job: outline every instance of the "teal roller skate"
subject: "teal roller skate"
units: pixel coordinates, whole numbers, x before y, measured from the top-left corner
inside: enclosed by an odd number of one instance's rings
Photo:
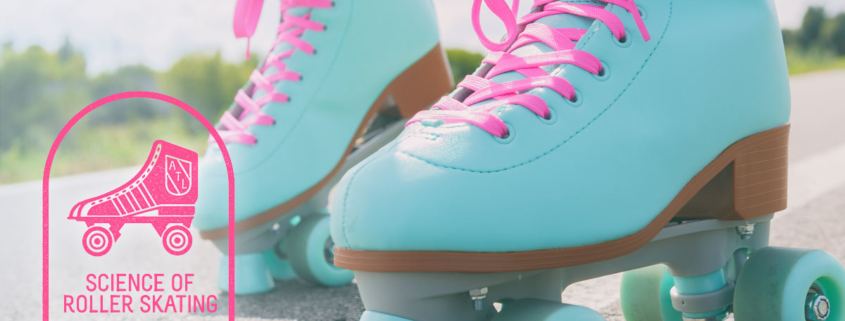
[[[783,44],[772,0],[714,1],[651,0],[536,0],[531,12],[517,20],[504,1],[484,1],[504,23],[509,33],[498,43],[479,35],[491,52],[482,66],[430,110],[419,112],[397,139],[347,172],[337,186],[330,209],[335,265],[353,270],[367,311],[360,320],[468,321],[509,320],[540,321],[603,320],[595,311],[560,303],[562,290],[574,282],[626,271],[622,303],[628,321],[717,321],[734,313],[737,321],[843,320],[843,266],[825,252],[768,248],[770,220],[786,206],[790,100]],[[473,5],[473,21],[477,31],[482,0]]]
[[[373,0],[363,1],[341,0],[286,0],[281,3],[282,18],[277,38],[267,58],[251,76],[217,126],[230,154],[235,174],[236,203],[235,289],[228,289],[227,176],[220,150],[212,143],[199,166],[200,189],[195,222],[202,238],[212,240],[224,255],[220,267],[219,288],[242,294],[265,292],[273,288],[275,281],[298,277],[318,285],[337,286],[350,283],[353,272],[335,267],[326,206],[329,192],[346,170],[396,137],[409,117],[432,104],[452,88],[448,66],[440,46],[433,5],[427,0]],[[262,2],[241,0],[236,10],[235,30],[237,36],[250,36],[255,29]]]

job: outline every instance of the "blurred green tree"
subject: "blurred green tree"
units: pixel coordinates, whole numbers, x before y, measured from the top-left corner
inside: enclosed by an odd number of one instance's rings
[[[21,51],[15,50],[12,43],[4,43],[0,52],[0,184],[37,178],[47,151],[60,128],[78,111],[95,100],[113,94],[129,91],[144,91],[163,92],[184,100],[202,112],[213,123],[231,102],[238,88],[246,82],[257,61],[254,56],[248,61],[234,64],[223,61],[218,53],[212,55],[192,54],[180,60],[169,71],[157,72],[143,65],[124,66],[92,77],[86,73],[86,59],[67,40],[56,50],[50,53],[39,46],[32,46]],[[63,175],[85,171],[133,165],[138,157],[134,148],[137,142],[169,136],[183,140],[186,145],[202,151],[207,135],[197,122],[180,118],[176,120],[172,115],[187,115],[162,102],[146,99],[129,99],[111,103],[110,107],[96,110],[83,120],[84,125],[76,128],[67,136],[63,144],[77,152],[56,167],[56,175]],[[109,133],[108,143],[103,141],[103,130]],[[189,123],[195,130],[185,129],[181,124]]]
[[[140,65],[123,66],[113,72],[101,74],[91,80],[90,90],[94,100],[114,94],[130,91],[157,91],[155,72],[146,66]],[[169,114],[171,110],[167,105],[150,99],[128,99],[111,103],[112,107],[96,111],[89,116],[92,125],[123,123],[130,121],[153,118]]]
[[[66,106],[84,106],[90,99],[87,89],[88,83],[85,71],[86,64],[84,56],[77,52],[66,42],[58,52],[51,53],[38,46],[32,46],[22,52],[15,51],[11,43],[4,44],[0,58],[0,152],[9,149],[14,143],[23,148],[31,148],[42,145],[45,140],[49,141],[58,131],[61,126],[76,110]]]
[[[820,38],[836,55],[845,56],[845,11],[831,18],[826,20],[821,32]]]
[[[798,34],[797,30],[787,29],[783,29],[782,31],[782,35],[785,47],[789,48],[793,47],[800,46],[798,40]]]
[[[810,7],[805,14],[799,32],[799,42],[804,49],[808,48],[812,45],[816,44],[819,38],[825,19],[824,7]]]
[[[163,93],[172,96],[177,97],[198,110],[206,118],[213,123],[217,120],[233,101],[236,93],[248,80],[250,74],[257,64],[257,59],[254,55],[247,61],[236,64],[223,62],[219,51],[211,55],[201,54],[191,54],[180,59],[167,71],[160,75],[160,87]],[[193,129],[198,131],[202,130],[199,124],[191,123],[196,125]]]

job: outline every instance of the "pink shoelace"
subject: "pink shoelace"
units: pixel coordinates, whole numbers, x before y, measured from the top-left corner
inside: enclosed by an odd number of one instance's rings
[[[482,0],[474,0],[472,15],[473,26],[482,44],[492,52],[482,62],[493,66],[483,77],[469,75],[457,86],[474,92],[461,101],[445,96],[429,110],[418,112],[405,126],[425,120],[435,120],[447,123],[468,123],[478,127],[497,137],[504,138],[509,135],[507,125],[499,118],[491,113],[493,109],[505,105],[520,105],[546,119],[550,118],[550,109],[544,100],[536,96],[522,93],[533,88],[546,87],[572,101],[577,100],[575,89],[565,78],[550,75],[541,67],[550,65],[571,64],[599,76],[603,68],[600,60],[588,52],[574,49],[576,43],[586,34],[587,30],[574,28],[555,29],[535,21],[544,17],[561,14],[569,14],[599,20],[607,26],[618,41],[623,41],[627,34],[622,20],[602,6],[559,2],[555,0],[535,0],[531,9],[541,8],[525,15],[517,24],[516,19],[519,0],[513,0],[513,5],[509,8],[504,0],[483,0],[488,7],[505,25],[507,32],[505,40],[497,43],[490,40],[484,35],[479,20]],[[646,42],[650,38],[637,7],[633,0],[596,0],[616,5],[630,12]],[[535,42],[541,42],[555,51],[522,57],[511,54],[517,48]],[[521,74],[526,79],[497,83],[491,81],[492,77],[511,71]],[[475,107],[468,106],[490,99],[494,101]],[[525,28],[517,35],[519,27]]]
[[[297,50],[313,55],[315,51],[314,47],[299,37],[307,30],[316,31],[326,30],[324,24],[310,20],[310,12],[302,16],[298,16],[287,13],[288,9],[295,7],[316,8],[331,8],[334,3],[330,0],[282,0],[280,8],[282,15],[282,20],[278,28],[277,38],[270,48],[274,48],[283,43],[289,44],[292,48],[278,54],[274,54],[272,49],[263,66],[253,72],[250,77],[250,81],[254,84],[253,90],[249,94],[242,90],[238,92],[234,101],[243,109],[239,116],[234,116],[230,111],[226,111],[221,118],[220,122],[224,128],[218,132],[224,141],[252,145],[257,142],[256,137],[248,131],[249,127],[255,125],[267,126],[275,124],[273,117],[263,112],[262,107],[266,104],[272,102],[288,102],[291,98],[283,93],[275,91],[274,83],[281,81],[300,81],[303,77],[298,73],[287,69],[286,64],[280,60],[290,57]],[[248,37],[248,43],[255,31],[263,4],[263,0],[238,0],[236,6],[233,26],[236,38]],[[274,67],[276,72],[268,76],[263,75],[269,67]],[[263,91],[264,95],[254,99],[259,91]],[[247,60],[249,56],[249,49],[247,49]],[[209,137],[209,142],[214,141]]]

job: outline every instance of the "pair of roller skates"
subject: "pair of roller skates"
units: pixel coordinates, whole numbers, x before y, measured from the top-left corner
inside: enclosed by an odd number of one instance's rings
[[[490,53],[478,70],[429,110],[418,112],[449,88],[449,76],[439,48],[432,4],[427,0],[283,1],[283,20],[274,49],[219,123],[236,171],[236,293],[255,293],[272,289],[272,280],[300,276],[319,284],[336,285],[350,281],[353,271],[366,308],[361,321],[488,320],[564,321],[605,319],[591,309],[560,303],[562,289],[575,282],[623,271],[622,310],[629,321],[723,320],[732,313],[737,321],[845,320],[845,273],[840,262],[825,252],[767,247],[772,214],[785,208],[789,102],[789,89],[782,41],[772,0],[716,1],[643,0],[535,0],[530,13],[516,18],[516,7],[499,0],[474,1],[473,25]],[[196,226],[226,254],[226,176],[219,151],[212,145],[200,165],[201,185]],[[481,34],[480,12],[483,2],[503,21],[508,34],[498,43]],[[256,17],[243,14],[241,34],[250,35]],[[221,287],[225,289],[225,263],[221,270]]]

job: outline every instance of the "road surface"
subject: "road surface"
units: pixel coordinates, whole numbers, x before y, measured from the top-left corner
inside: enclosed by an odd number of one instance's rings
[[[192,250],[182,258],[166,255],[152,227],[148,225],[126,225],[122,231],[123,235],[106,258],[93,258],[86,255],[81,245],[81,237],[86,229],[83,223],[66,220],[66,214],[75,201],[103,193],[125,182],[135,174],[136,169],[122,169],[54,179],[51,186],[50,279],[51,318],[55,320],[171,320],[225,320],[227,299],[215,286],[220,254],[210,243],[201,241],[196,234]],[[790,151],[790,208],[777,216],[773,225],[771,245],[823,249],[845,262],[845,121],[845,70],[793,77],[792,82],[793,112]],[[4,221],[0,226],[0,310],[5,320],[34,320],[41,318],[41,186],[39,181],[0,186],[0,210]],[[187,294],[218,296],[219,311],[214,315],[200,315],[187,313],[163,315],[159,314],[69,314],[62,311],[62,296],[87,294],[85,277],[87,273],[192,273],[196,276]],[[338,288],[324,289],[295,280],[277,283],[275,290],[265,294],[237,297],[236,312],[239,320],[356,321],[363,309],[355,284]],[[601,312],[611,321],[622,321],[618,290],[621,275],[614,275],[576,284],[564,291],[564,302],[584,305]]]

